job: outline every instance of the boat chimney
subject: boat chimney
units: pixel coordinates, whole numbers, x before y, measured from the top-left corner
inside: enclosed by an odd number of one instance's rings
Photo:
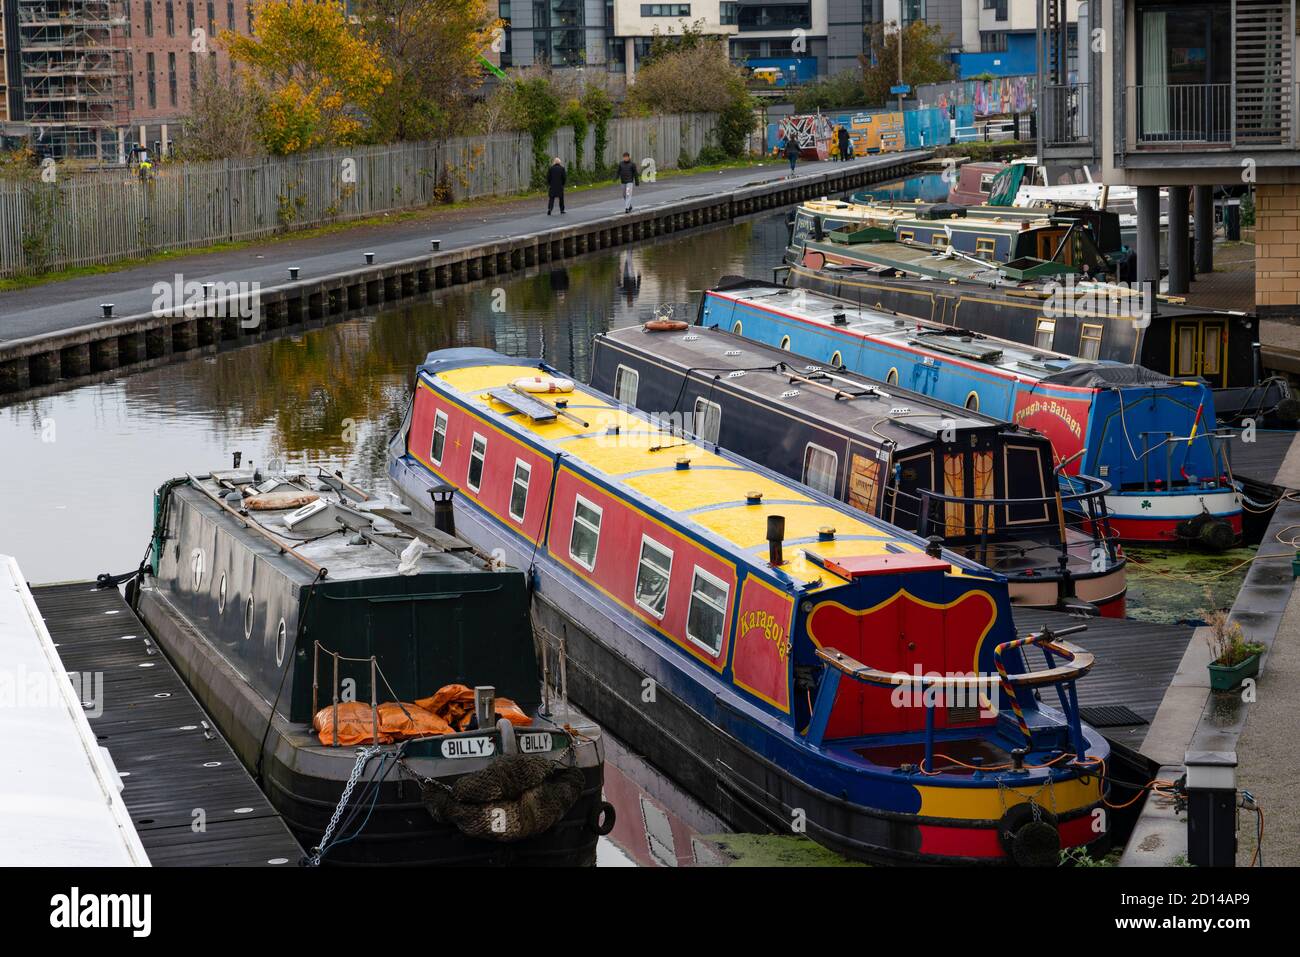
[[[940,558],[942,553],[943,539],[941,536],[933,535],[928,537],[925,551],[927,556],[934,558]]]
[[[232,469],[239,469],[242,459],[242,451],[234,451],[232,454]]]
[[[783,563],[782,544],[785,532],[785,517],[780,515],[768,515],[767,520],[767,538],[769,546],[769,564],[773,567],[780,567]]]
[[[430,488],[429,493],[434,505],[434,527],[446,534],[454,536],[455,532],[453,505],[453,498],[456,491],[455,487],[444,483]]]
[[[475,715],[478,729],[489,729],[495,726],[496,721],[495,714],[495,686],[475,686],[474,691]]]

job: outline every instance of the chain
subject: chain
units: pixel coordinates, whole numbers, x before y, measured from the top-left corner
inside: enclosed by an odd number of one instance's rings
[[[370,758],[382,751],[380,746],[374,745],[362,749],[358,754],[356,762],[343,791],[340,800],[333,813],[319,844],[312,849],[312,854],[308,861],[308,866],[319,866],[325,849],[333,832],[337,826],[339,819],[366,764]]]

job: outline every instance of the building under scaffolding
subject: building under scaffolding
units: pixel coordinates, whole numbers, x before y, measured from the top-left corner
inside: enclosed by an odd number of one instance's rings
[[[127,21],[125,0],[0,0],[4,28],[0,43],[7,75],[6,118],[11,129],[17,123],[30,129],[34,147],[44,156],[113,162],[119,158],[121,135],[128,123],[127,74]]]

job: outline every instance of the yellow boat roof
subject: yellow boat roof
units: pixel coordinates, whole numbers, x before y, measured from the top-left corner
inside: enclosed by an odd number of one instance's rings
[[[502,363],[461,366],[424,372],[458,392],[462,401],[510,418],[513,426],[600,474],[610,485],[626,490],[631,501],[643,500],[761,566],[767,553],[766,524],[768,515],[783,515],[786,522],[786,560],[779,570],[797,583],[822,588],[838,587],[848,581],[805,557],[805,552],[828,558],[923,552],[898,529],[845,507],[831,507],[817,500],[799,484],[715,453],[709,446],[686,439],[578,384],[571,393],[531,396],[549,406],[563,400],[562,410],[575,418],[560,415],[548,421],[534,421],[488,395],[488,390],[509,386],[516,379],[537,376],[538,366]],[[820,530],[834,529],[833,539],[820,541]],[[760,504],[747,503],[753,492],[761,493]],[[680,459],[689,460],[689,468],[677,468]]]

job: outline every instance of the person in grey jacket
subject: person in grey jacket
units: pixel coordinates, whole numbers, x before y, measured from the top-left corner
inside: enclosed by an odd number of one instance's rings
[[[624,152],[617,171],[619,180],[623,187],[623,193],[625,205],[625,213],[630,213],[632,209],[632,199],[634,186],[640,183],[639,169],[632,161],[629,153]]]

